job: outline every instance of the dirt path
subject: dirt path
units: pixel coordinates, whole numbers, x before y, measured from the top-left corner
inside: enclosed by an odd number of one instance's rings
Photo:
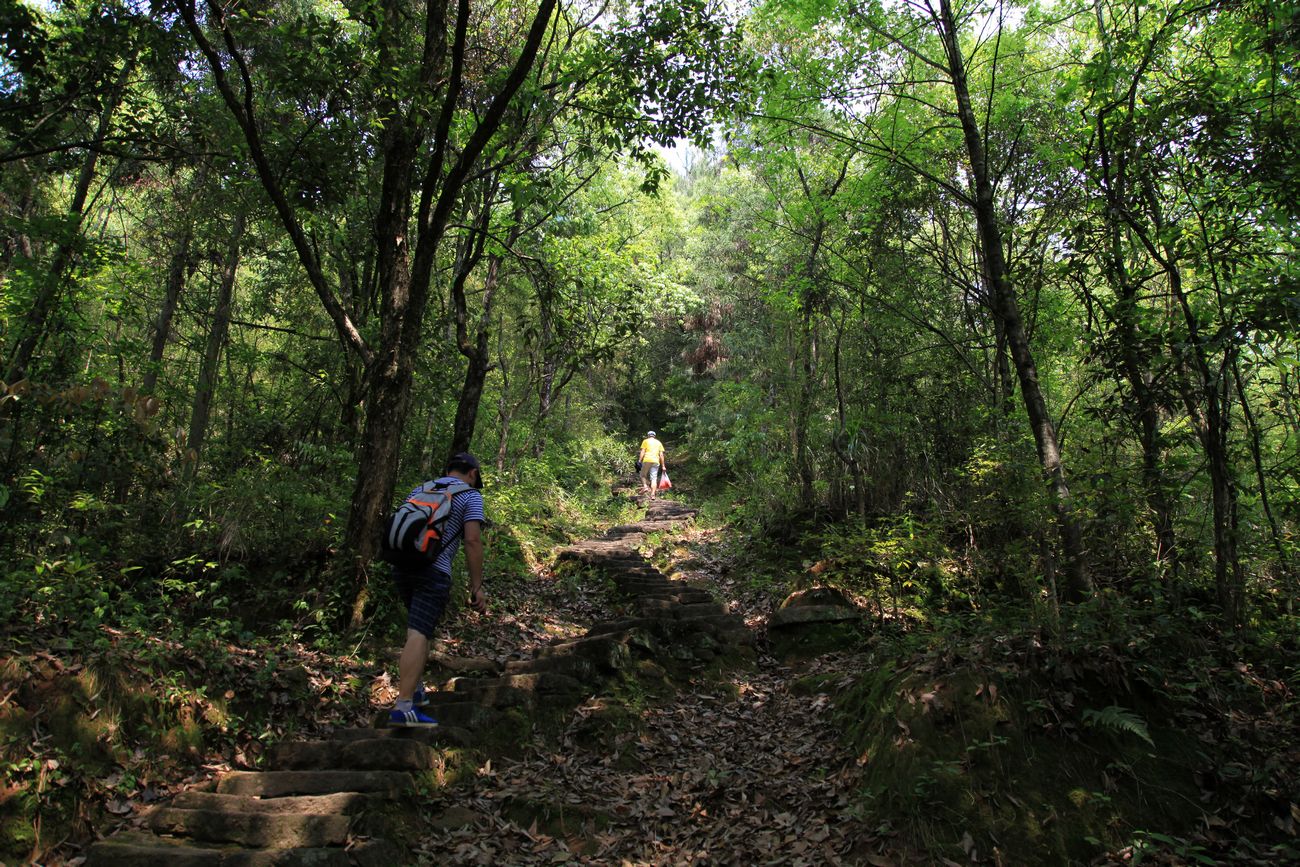
[[[570,863],[627,865],[738,864],[828,865],[901,863],[890,850],[891,835],[863,822],[853,792],[862,766],[841,744],[830,721],[831,696],[810,687],[817,675],[829,677],[832,690],[865,660],[839,655],[785,665],[759,651],[741,665],[722,666],[655,685],[660,666],[650,658],[640,674],[654,694],[628,696],[625,692],[586,702],[575,710],[561,739],[540,739],[519,759],[499,758],[469,785],[436,795],[431,828],[418,854],[431,863],[476,864],[537,864]],[[695,546],[689,569],[678,572],[698,588],[708,588],[729,612],[742,614],[750,627],[749,647],[762,635],[766,610],[751,598],[721,598],[733,584],[717,580],[718,559],[706,543]]]
[[[828,722],[829,698],[791,688],[818,664],[799,671],[768,661],[718,680],[694,684],[639,711],[637,723],[606,738],[593,737],[591,722],[606,708],[600,701],[580,707],[561,743],[547,750],[532,750],[523,760],[502,760],[477,778],[469,791],[448,791],[439,804],[464,825],[432,833],[420,854],[435,863],[478,864],[588,863],[621,865],[734,864],[824,865],[898,863],[879,854],[885,844],[855,815],[851,794],[857,763],[841,749]]]

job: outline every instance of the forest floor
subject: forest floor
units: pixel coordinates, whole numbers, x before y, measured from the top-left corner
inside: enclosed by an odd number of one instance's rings
[[[691,528],[673,539],[660,562],[692,580],[711,580],[728,606],[760,634],[757,661],[734,670],[715,670],[622,699],[636,716],[608,739],[586,740],[583,728],[601,706],[597,699],[575,708],[563,733],[539,732],[534,742],[484,765],[473,780],[432,795],[415,855],[421,862],[468,864],[685,864],[702,863],[893,864],[888,829],[868,829],[854,810],[852,793],[858,766],[829,725],[830,697],[800,692],[792,686],[808,674],[854,671],[862,662],[845,654],[788,667],[761,652],[761,634],[776,593],[719,577],[721,531]],[[227,771],[257,768],[270,745],[281,739],[323,737],[335,729],[367,725],[394,697],[395,673],[386,659],[325,653],[300,644],[275,648],[180,642],[100,628],[103,649],[96,654],[54,631],[33,628],[8,637],[0,668],[8,710],[1,714],[10,743],[28,756],[4,793],[9,853],[29,845],[33,863],[80,865],[87,839],[145,827],[150,808],[183,791],[204,788]],[[505,661],[528,657],[544,644],[581,635],[594,622],[613,617],[619,602],[606,582],[579,570],[490,588],[492,609],[485,617],[458,605],[433,644],[440,654]],[[568,815],[567,822],[537,822],[539,813]]]
[[[791,587],[737,565],[728,528],[689,527],[657,542],[653,560],[663,573],[709,586],[755,634],[754,656],[740,664],[629,682],[618,697],[623,722],[610,727],[606,696],[575,707],[562,726],[481,764],[474,776],[422,799],[411,862],[461,864],[806,864],[1059,863],[1017,860],[978,847],[960,825],[943,828],[942,850],[918,847],[915,821],[932,822],[934,799],[905,811],[864,799],[869,775],[885,768],[846,732],[842,704],[881,667],[869,646],[784,661],[770,654],[766,619]],[[51,624],[27,624],[0,643],[0,721],[5,779],[0,795],[6,860],[79,865],[88,840],[144,825],[150,807],[230,770],[258,768],[269,744],[369,724],[393,699],[395,649],[331,654],[305,646],[178,640],[99,627],[95,647]],[[1136,645],[1105,647],[1087,643],[1048,666],[1034,637],[935,632],[932,641],[893,648],[891,695],[918,698],[896,723],[919,739],[928,724],[977,770],[981,753],[1001,741],[1002,778],[986,766],[972,786],[980,804],[1028,798],[1011,753],[1040,754],[1048,743],[1104,755],[1095,785],[1068,791],[1093,813],[1142,775],[1133,732],[1070,728],[1070,706],[1104,670],[1127,676],[1159,662]],[[1219,664],[1167,676],[1188,681],[1168,726],[1197,747],[1199,770],[1186,776],[1198,820],[1173,836],[1153,817],[1131,846],[1097,846],[1078,864],[1288,863],[1300,825],[1300,732],[1288,683],[1224,650]],[[449,656],[511,661],[617,615],[620,603],[609,584],[588,570],[568,568],[490,587],[491,610],[485,617],[461,607],[451,612],[434,649]],[[976,669],[982,678],[968,698],[984,707],[1020,701],[1035,712],[990,720],[991,733],[953,732],[952,701],[952,687]],[[1069,787],[1048,762],[1040,785],[1065,799]],[[1040,692],[1010,698],[1016,687],[1048,676],[1056,680]],[[907,768],[887,769],[905,790],[917,779]],[[1152,738],[1162,741],[1154,704],[1146,710]],[[892,713],[885,721],[891,739],[898,733]],[[986,840],[989,828],[970,827]]]

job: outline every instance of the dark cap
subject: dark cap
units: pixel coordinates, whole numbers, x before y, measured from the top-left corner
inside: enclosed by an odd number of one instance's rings
[[[446,466],[445,472],[459,471],[464,472],[471,470],[480,470],[473,486],[477,489],[482,489],[482,472],[478,460],[471,454],[467,452],[459,452],[450,457]]]

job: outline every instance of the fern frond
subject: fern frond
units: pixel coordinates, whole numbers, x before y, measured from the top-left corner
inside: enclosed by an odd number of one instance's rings
[[[1094,727],[1098,726],[1112,730],[1136,735],[1149,745],[1154,746],[1147,724],[1139,715],[1121,706],[1111,705],[1100,710],[1092,709],[1085,709],[1082,714],[1084,724]]]

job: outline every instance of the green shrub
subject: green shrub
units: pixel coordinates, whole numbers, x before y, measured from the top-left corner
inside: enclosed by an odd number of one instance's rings
[[[871,597],[881,611],[888,604],[897,616],[904,607],[913,612],[938,608],[967,594],[955,578],[954,557],[934,527],[907,512],[872,524],[854,521],[833,525],[816,534],[824,567],[817,578],[822,582]]]

